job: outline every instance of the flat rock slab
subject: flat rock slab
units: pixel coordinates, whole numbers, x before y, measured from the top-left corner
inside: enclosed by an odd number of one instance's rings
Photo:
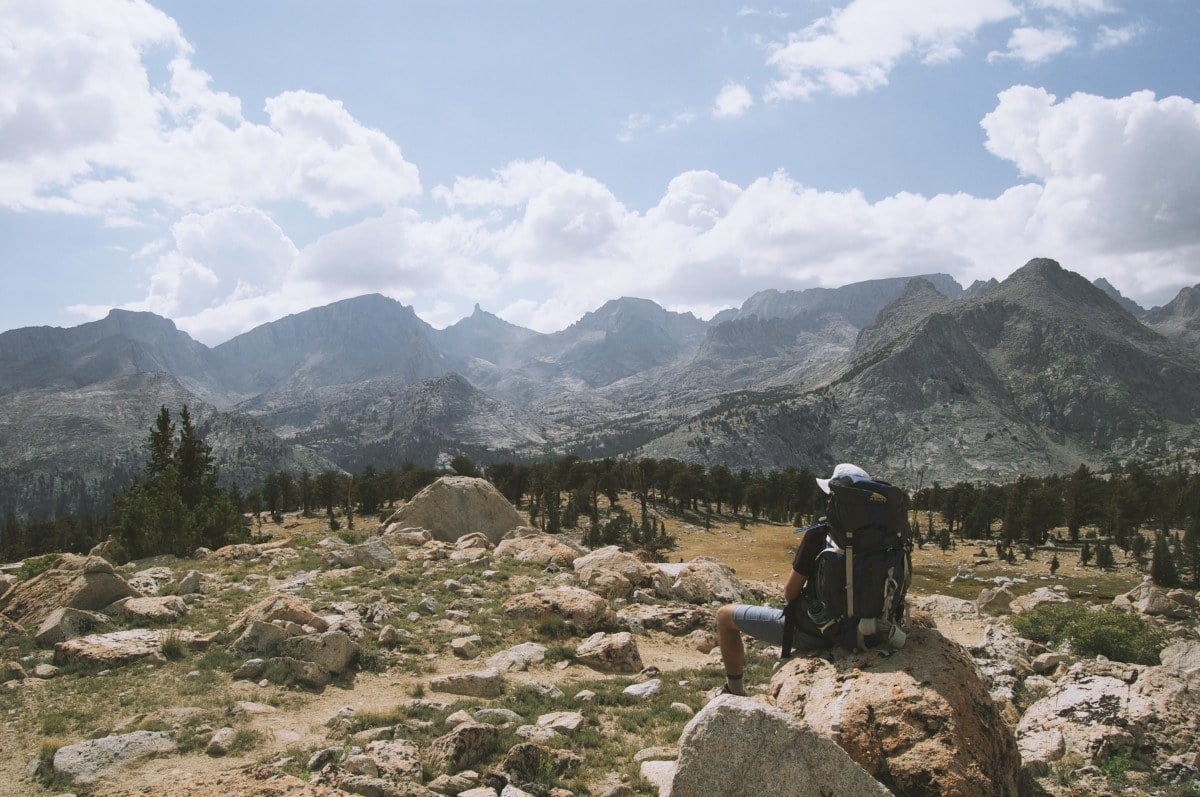
[[[55,659],[58,664],[81,662],[107,666],[124,665],[160,653],[164,639],[172,634],[188,647],[202,648],[208,645],[208,637],[195,632],[140,629],[132,629],[102,634],[94,634],[55,644]]]
[[[168,734],[160,732],[138,731],[132,733],[90,740],[59,748],[54,755],[52,763],[55,776],[69,783],[84,785],[93,783],[113,767],[157,755],[172,752],[175,748],[175,744]]]
[[[493,667],[475,672],[457,673],[433,678],[430,683],[430,688],[436,691],[446,692],[454,694],[487,698],[497,697],[502,693],[504,685],[500,672]]]
[[[668,793],[675,797],[756,797],[771,794],[787,797],[821,797],[834,794],[884,797],[893,793],[874,779],[834,742],[778,708],[752,698],[722,695],[707,704],[686,726],[680,740],[679,756]],[[642,766],[643,776],[661,785],[669,768],[658,770]]]

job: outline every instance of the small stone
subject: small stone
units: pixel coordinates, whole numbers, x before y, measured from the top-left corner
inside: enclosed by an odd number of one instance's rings
[[[691,707],[684,703],[680,702],[672,702],[668,708],[671,713],[681,716],[688,717],[693,716],[695,712]]]
[[[538,717],[537,724],[542,727],[548,727],[560,732],[572,732],[578,730],[583,724],[584,718],[581,712],[552,712]]]
[[[624,689],[622,693],[645,699],[656,695],[662,688],[662,680],[656,678],[642,683],[632,684]]]
[[[252,658],[242,663],[234,672],[231,677],[234,679],[254,680],[260,676],[265,668],[266,664],[265,660],[261,658]]]
[[[535,725],[521,725],[516,728],[515,733],[518,736],[530,742],[541,744],[548,744],[561,737],[561,734],[552,728]]]
[[[313,754],[308,761],[306,767],[310,771],[316,771],[336,761],[341,752],[340,748],[330,747],[318,751]]]
[[[596,693],[593,691],[584,689],[574,695],[574,700],[578,702],[590,702],[594,701],[596,697]]]
[[[451,648],[454,655],[460,658],[468,660],[478,657],[482,649],[482,638],[478,635],[470,635],[457,638],[451,641]]]
[[[226,755],[229,751],[229,747],[235,736],[235,732],[233,728],[228,726],[220,729],[214,733],[205,749],[206,754],[210,756],[221,756]]]

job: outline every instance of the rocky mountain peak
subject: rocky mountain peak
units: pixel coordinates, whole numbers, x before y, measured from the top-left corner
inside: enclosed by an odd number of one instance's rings
[[[629,297],[622,297],[607,302],[596,310],[586,314],[573,326],[579,330],[614,332],[633,325],[652,324],[675,334],[692,335],[701,335],[708,324],[689,313],[678,313],[667,310],[651,300]]]
[[[132,311],[114,308],[110,310],[106,317],[93,323],[95,331],[100,336],[119,334],[129,338],[154,341],[179,336],[191,341],[187,333],[180,331],[172,320],[147,311]]]
[[[1105,292],[1082,276],[1064,268],[1056,261],[1044,257],[1031,260],[986,294],[980,301],[1008,301],[1059,319],[1076,318],[1082,323],[1102,326],[1136,337],[1145,337],[1148,330],[1133,316]]]
[[[1182,288],[1175,298],[1165,306],[1153,308],[1145,313],[1143,319],[1146,324],[1161,334],[1195,350],[1200,347],[1200,285]]]
[[[1140,317],[1145,313],[1145,309],[1132,300],[1126,297],[1107,280],[1102,277],[1093,280],[1092,284],[1103,291],[1111,298],[1125,309],[1136,317]]]
[[[854,360],[873,354],[892,341],[897,339],[931,314],[954,305],[953,301],[938,290],[933,283],[926,279],[918,277],[909,280],[900,296],[881,310],[874,323],[860,331],[853,354]]]

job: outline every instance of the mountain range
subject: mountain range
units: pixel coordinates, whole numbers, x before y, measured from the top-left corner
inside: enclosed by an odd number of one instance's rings
[[[362,296],[280,318],[214,347],[203,346],[160,315],[114,310],[101,320],[69,328],[35,327],[0,333],[0,513],[55,515],[99,505],[141,468],[147,433],[158,408],[187,405],[218,457],[224,479],[249,488],[268,471],[380,468],[411,461],[434,466],[462,453],[481,463],[559,455],[672,457],[739,468],[806,466],[820,471],[849,459],[907,486],[962,480],[995,480],[1190,451],[1200,440],[1200,286],[1185,289],[1166,306],[1143,310],[1102,279],[1093,283],[1050,260],[1038,258],[1005,279],[963,287],[945,273],[872,280],[830,289],[763,291],[707,321],[633,297],[611,300],[560,332],[542,333],[515,326],[480,308],[445,330],[427,325],[411,308],[379,295]]]

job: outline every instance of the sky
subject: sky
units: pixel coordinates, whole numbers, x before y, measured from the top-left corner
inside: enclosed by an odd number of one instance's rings
[[[963,284],[1006,276],[1034,257],[1050,257],[1091,279],[1103,277],[1147,309],[1200,282],[1200,8],[1196,0],[835,0],[743,5],[701,0],[610,0],[604,3],[255,0],[0,0],[0,330],[37,325],[70,326],[105,316],[111,307],[155,311],[209,346],[287,314],[373,291],[396,298],[438,328],[481,308],[540,332],[560,330],[610,299],[634,295],[707,318],[761,290],[830,287],[875,278],[944,271]]]

